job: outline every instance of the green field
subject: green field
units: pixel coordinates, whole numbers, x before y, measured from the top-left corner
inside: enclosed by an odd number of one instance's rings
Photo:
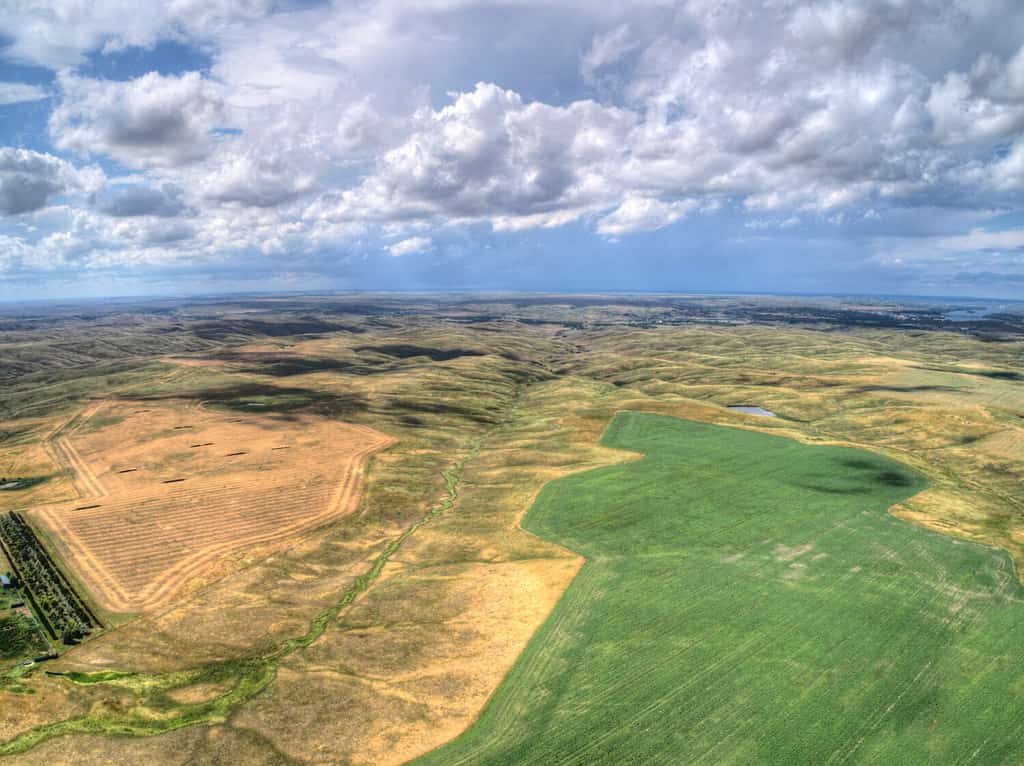
[[[583,554],[589,561],[471,729],[418,764],[833,763],[1019,763],[1024,757],[1024,708],[1014,702],[1024,690],[1021,591],[1008,554],[921,529],[888,515],[887,508],[925,487],[924,479],[889,459],[855,449],[807,445],[775,436],[647,414],[617,415],[602,438],[605,445],[646,454],[640,461],[578,474],[549,483],[523,521],[524,528]]]
[[[0,613],[0,661],[6,662],[12,660],[28,659],[46,652],[48,648],[42,643],[37,629],[30,619],[13,611],[3,609]],[[6,606],[0,603],[0,608]],[[1,670],[7,670],[4,666]]]

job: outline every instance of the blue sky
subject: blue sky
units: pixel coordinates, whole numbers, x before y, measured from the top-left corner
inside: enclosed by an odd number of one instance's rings
[[[387,289],[632,290],[863,293],[1024,297],[1024,5],[1010,0],[633,0],[338,2],[251,0],[148,2],[0,0],[5,26],[0,42],[0,299],[345,288]]]

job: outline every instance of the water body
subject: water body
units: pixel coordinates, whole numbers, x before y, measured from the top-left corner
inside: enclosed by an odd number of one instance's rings
[[[748,414],[766,417],[776,417],[776,413],[758,406],[744,405],[735,405],[727,407],[728,409]]]
[[[944,313],[944,318],[949,321],[975,321],[982,320],[997,312],[995,308],[977,308],[955,309],[949,310]]]
[[[943,313],[943,318],[949,321],[983,321],[1001,313],[1014,314],[1021,314],[1022,306],[1021,302],[1002,303],[979,303],[963,304],[948,307]]]

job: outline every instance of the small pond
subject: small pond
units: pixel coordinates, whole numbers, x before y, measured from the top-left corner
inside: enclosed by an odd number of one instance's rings
[[[776,413],[758,406],[746,405],[733,405],[728,407],[728,409],[748,414],[766,417],[776,417]]]

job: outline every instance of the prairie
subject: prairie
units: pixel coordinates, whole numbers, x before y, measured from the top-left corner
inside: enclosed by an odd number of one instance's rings
[[[393,297],[361,295],[155,303],[133,307],[124,318],[46,317],[0,334],[0,357],[15,367],[0,390],[0,476],[48,477],[25,490],[0,492],[0,509],[103,502],[78,502],[77,477],[48,451],[49,437],[100,401],[236,418],[309,419],[368,427],[398,440],[367,462],[361,503],[353,513],[291,535],[281,547],[241,549],[235,559],[156,609],[123,619],[46,666],[0,686],[0,698],[13,715],[0,718],[0,751],[20,763],[402,763],[438,748],[469,729],[581,569],[581,555],[518,526],[545,485],[583,470],[638,460],[640,453],[600,444],[601,435],[619,410],[654,413],[795,439],[806,445],[867,449],[927,479],[927,488],[892,505],[893,526],[939,530],[954,549],[997,546],[1024,562],[1024,426],[1021,369],[1021,336],[1011,321],[951,333],[932,311],[915,330],[887,326],[884,305],[838,310],[838,300],[788,307],[798,299],[592,296]],[[131,425],[102,410],[71,442],[102,439]],[[760,417],[729,411],[734,404],[760,405],[778,417]],[[102,482],[123,469],[92,458]],[[179,479],[174,459],[151,467]],[[863,673],[866,686],[886,677],[886,668]],[[870,760],[862,748],[850,760]]]

